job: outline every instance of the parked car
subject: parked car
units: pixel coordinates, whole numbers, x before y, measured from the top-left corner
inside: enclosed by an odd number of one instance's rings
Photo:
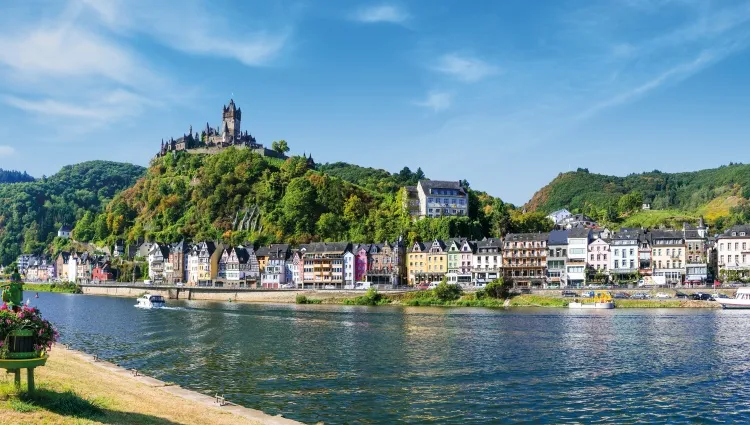
[[[695,300],[699,300],[708,301],[712,299],[711,295],[707,293],[694,293],[696,294],[692,294],[692,299]]]
[[[616,292],[615,294],[614,292],[613,298],[618,299],[625,299],[630,298],[630,295],[624,292]]]
[[[716,293],[711,295],[714,300],[717,299],[721,298],[722,299],[729,299],[730,297],[724,294],[720,293]]]
[[[429,285],[429,289],[433,289],[437,287],[441,282],[431,282]]]
[[[684,293],[680,292],[676,292],[675,295],[676,298],[681,299],[690,299],[691,297],[691,295]]]
[[[563,297],[577,297],[578,295],[576,292],[568,290],[564,290],[560,292]]]
[[[421,283],[423,284],[417,285],[417,289],[420,290],[425,290],[429,289],[429,284],[425,283]]]
[[[488,285],[485,283],[477,283],[473,286],[475,286],[475,288],[482,289],[486,287]]]
[[[580,294],[580,296],[583,298],[593,298],[594,296],[594,291],[585,291]]]
[[[282,288],[287,289],[296,289],[296,284],[294,283],[288,283],[283,285],[282,284]]]
[[[667,294],[662,292],[658,292],[655,296],[655,298],[662,299],[666,299],[671,298],[670,295]]]
[[[639,292],[640,293],[636,293],[631,296],[632,299],[640,299],[644,300],[650,298],[650,297],[647,293]]]
[[[368,282],[361,281],[355,283],[355,289],[360,290],[365,290],[370,288],[371,284],[372,283]]]
[[[323,289],[336,289],[335,286],[335,285],[328,284],[323,287]]]
[[[176,281],[175,286],[182,287],[184,286],[184,283],[182,282],[177,282]]]
[[[150,280],[144,280],[144,284],[147,285],[152,285],[152,281]]]

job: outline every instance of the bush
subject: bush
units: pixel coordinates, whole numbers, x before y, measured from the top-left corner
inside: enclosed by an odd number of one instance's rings
[[[316,299],[310,299],[306,297],[307,296],[301,294],[297,294],[295,300],[297,305],[298,304],[321,304],[322,300]]]
[[[386,304],[390,303],[390,299],[377,292],[376,288],[369,288],[365,294],[365,295],[356,297],[352,299],[343,300],[345,305],[362,305],[373,306]]]
[[[434,294],[439,300],[444,301],[453,301],[458,299],[462,296],[463,292],[462,288],[460,286],[453,284],[448,284],[443,280],[434,290]]]
[[[477,291],[476,296],[478,299],[487,298],[501,299],[508,298],[510,293],[511,285],[505,283],[502,278],[499,278],[486,285],[486,287],[481,290]]]

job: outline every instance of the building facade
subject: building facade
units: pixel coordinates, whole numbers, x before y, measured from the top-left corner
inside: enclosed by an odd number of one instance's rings
[[[546,283],[547,254],[547,245],[548,233],[518,233],[506,235],[503,244],[502,256],[504,276],[506,280],[512,281],[515,287],[540,287]]]
[[[498,238],[494,238],[488,239],[486,238],[473,244],[476,252],[472,255],[472,278],[474,282],[481,284],[488,283],[502,277],[502,240]]]
[[[738,225],[732,227],[721,234],[716,238],[719,276],[723,282],[735,282],[745,278],[750,277],[750,225]]]

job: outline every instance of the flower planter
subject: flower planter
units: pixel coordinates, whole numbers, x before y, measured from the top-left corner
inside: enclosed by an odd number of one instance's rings
[[[35,340],[33,332],[29,330],[17,330],[10,332],[8,340],[8,350],[6,359],[26,359],[39,357],[39,352],[34,350]]]

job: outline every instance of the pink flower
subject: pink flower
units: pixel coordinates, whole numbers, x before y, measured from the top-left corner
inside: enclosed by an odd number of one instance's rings
[[[8,307],[6,303],[3,303],[1,307],[0,305],[0,310],[3,311],[7,311],[8,309]]]
[[[0,341],[0,347],[4,346],[4,341]]]
[[[21,319],[25,318],[24,317],[24,316],[23,312],[19,312],[21,313],[18,313],[18,317]]]
[[[10,319],[6,319],[6,323],[9,325],[13,324],[12,323]]]

